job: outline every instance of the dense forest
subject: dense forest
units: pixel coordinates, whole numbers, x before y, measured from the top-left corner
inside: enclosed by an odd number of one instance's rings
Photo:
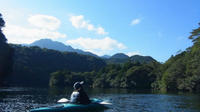
[[[49,83],[51,87],[63,87],[71,85],[76,81],[81,81],[81,80],[85,81],[87,86],[92,87],[111,88],[125,88],[144,89],[151,89],[151,83],[153,83],[156,79],[156,68],[160,66],[160,63],[159,63],[155,61],[148,63],[144,63],[142,64],[138,62],[133,62],[129,61],[129,62],[122,64],[110,64],[98,71],[86,72],[81,73],[79,72],[61,71],[53,72],[51,75],[50,83]]]
[[[104,59],[87,55],[83,55],[71,52],[63,52],[39,47],[35,46],[29,47],[18,45],[11,44],[7,44],[7,40],[5,36],[2,32],[2,28],[6,25],[0,13],[0,86],[3,82],[8,85],[21,86],[39,86],[62,87],[71,86],[74,82],[83,80],[88,87],[115,88],[149,89],[169,91],[189,91],[200,92],[200,27],[199,27],[191,32],[191,36],[188,38],[192,40],[193,45],[182,52],[174,56],[171,56],[166,62],[162,64],[158,62],[152,58],[148,56],[145,57],[136,55],[131,57],[119,53],[115,55],[108,59]]]
[[[12,63],[13,63],[12,59],[13,53],[13,49],[7,44],[7,40],[5,36],[2,31],[2,29],[5,25],[5,23],[2,17],[1,12],[0,15],[0,87],[3,84],[3,82],[2,84],[4,78],[9,74],[11,73],[12,69]]]
[[[106,65],[104,61],[99,58],[94,57],[86,55],[76,54],[78,53],[66,52],[59,52],[61,51],[52,50],[44,48],[43,49],[35,46],[31,47],[27,47],[19,45],[10,45],[14,50],[15,48],[14,58],[13,71],[12,75],[9,75],[6,80],[8,84],[16,85],[29,86],[48,86],[49,80],[50,75],[49,74],[58,70],[68,70],[74,72],[85,72],[94,70],[98,70]]]

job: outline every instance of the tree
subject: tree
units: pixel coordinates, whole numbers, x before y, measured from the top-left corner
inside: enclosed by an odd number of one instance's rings
[[[200,27],[196,28],[198,29],[194,29],[191,33],[191,36],[189,36],[189,39],[192,39],[193,41],[194,42],[198,40],[199,40],[200,34]],[[199,24],[200,26],[200,23]]]
[[[5,37],[5,36],[2,31],[2,29],[5,25],[5,22],[2,17],[2,14],[0,12],[0,42],[1,44],[6,42],[7,40]]]
[[[2,85],[4,77],[11,72],[12,67],[12,63],[13,49],[8,45],[6,41],[8,40],[6,38],[2,31],[2,29],[5,25],[5,22],[2,17],[2,15],[0,12],[0,86]]]

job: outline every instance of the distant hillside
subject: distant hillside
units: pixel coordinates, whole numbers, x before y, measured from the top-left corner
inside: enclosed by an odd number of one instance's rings
[[[14,59],[13,74],[7,79],[7,83],[22,86],[30,85],[31,86],[40,86],[38,85],[44,86],[48,86],[49,79],[50,75],[50,73],[54,72],[58,70],[66,70],[74,72],[86,72],[96,70],[98,70],[106,65],[106,64],[101,58],[97,58],[92,56],[84,55],[79,54],[70,52],[62,52],[54,50],[46,49],[47,48],[42,49],[38,47],[34,46],[35,47],[24,47],[17,45],[11,45],[14,50],[15,50]]]
[[[98,56],[90,52],[86,52],[79,49],[75,49],[68,45],[66,45],[62,43],[57,41],[53,41],[50,39],[42,39],[38,40],[34,42],[27,46],[40,46],[38,47],[44,48],[56,50],[60,51],[75,52],[81,54],[93,56],[98,57]]]
[[[121,53],[116,53],[118,54],[114,54],[114,55],[107,59],[105,59],[107,63],[114,64],[120,64],[125,63],[129,61],[134,62],[144,63],[148,63],[153,61],[157,61],[156,60],[149,56],[144,56],[136,55],[129,57],[128,55]]]
[[[157,61],[156,60],[149,56],[145,56],[135,55],[130,57],[131,62],[137,62],[144,63],[148,63],[153,61]]]
[[[112,56],[107,55],[103,55],[102,57],[101,55],[101,58],[106,59],[110,58]]]
[[[109,58],[107,59],[106,60],[107,63],[112,64],[121,64],[127,62],[129,59],[130,58],[126,55],[122,53],[118,53],[116,54],[115,54]]]
[[[114,54],[114,55],[109,58],[111,58],[124,59],[128,59],[129,57],[129,56],[123,53],[116,53],[118,54]]]

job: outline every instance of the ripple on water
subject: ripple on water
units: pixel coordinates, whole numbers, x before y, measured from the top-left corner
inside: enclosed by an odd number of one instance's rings
[[[91,92],[90,96],[94,98],[98,98],[106,100],[112,103],[114,105],[110,106],[110,109],[103,111],[105,112],[199,112],[200,110],[199,108],[194,108],[193,105],[195,105],[199,106],[200,101],[193,101],[198,99],[199,97],[179,95],[161,94],[147,94],[129,93],[115,94],[117,93],[112,94],[112,92],[110,93],[102,93],[96,94],[98,93],[92,94]],[[66,92],[67,94],[68,95],[62,94],[53,94],[55,95],[49,94],[49,93],[47,89],[29,88],[2,88],[4,89],[0,89],[0,112],[24,112],[33,108],[49,106],[55,105],[58,99],[68,96],[70,92]]]

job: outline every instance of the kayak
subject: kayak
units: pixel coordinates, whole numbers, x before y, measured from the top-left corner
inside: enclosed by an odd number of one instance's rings
[[[79,104],[65,103],[54,105],[56,106],[44,107],[33,109],[31,109],[30,112],[81,112],[79,111],[84,112],[82,111],[92,112],[101,111],[108,108],[109,107],[105,106],[111,103],[104,103],[104,101],[99,99],[92,99],[90,104],[85,105],[81,104]]]

